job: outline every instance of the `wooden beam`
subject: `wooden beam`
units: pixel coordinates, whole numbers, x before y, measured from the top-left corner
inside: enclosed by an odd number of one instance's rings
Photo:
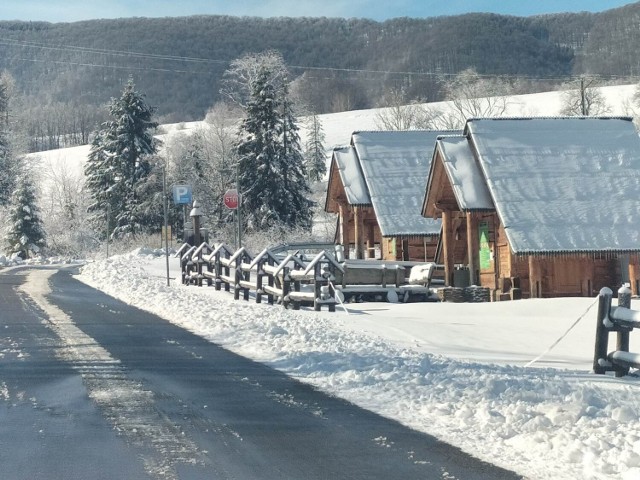
[[[470,281],[470,285],[477,285],[476,274],[476,268],[478,268],[479,260],[477,257],[479,246],[477,227],[477,220],[473,212],[466,212],[466,219],[467,241],[467,252]]]
[[[587,297],[591,297],[593,292],[593,280],[595,277],[595,261],[592,256],[587,255],[583,255],[580,259],[581,263],[581,284],[583,296]]]
[[[444,257],[445,277],[445,286],[452,286],[452,281],[454,266],[454,260],[453,256],[454,250],[452,242],[453,241],[452,232],[451,211],[447,210],[443,210],[442,215],[442,225],[443,237],[442,235],[443,248],[442,252]]]
[[[532,255],[528,256],[529,270],[530,297],[531,298],[540,298],[542,295],[542,287],[541,268],[540,261]]]
[[[368,258],[375,258],[375,226],[373,222],[369,222],[367,226],[367,239],[366,243],[367,248]]]
[[[636,254],[630,255],[630,259],[628,269],[629,279],[632,296],[638,296],[638,273],[640,273],[639,258],[640,257]]]
[[[354,210],[355,234],[355,253],[356,259],[364,259],[364,217],[364,213],[361,207],[355,207]]]
[[[348,208],[344,205],[340,203],[339,208],[340,236],[340,242],[344,248],[344,253],[345,259],[349,259],[350,241],[349,234],[350,212]]]

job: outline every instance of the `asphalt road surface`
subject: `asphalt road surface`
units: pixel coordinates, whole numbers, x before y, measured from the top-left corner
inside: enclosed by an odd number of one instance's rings
[[[515,479],[521,477],[468,456],[456,448],[302,384],[266,366],[235,355],[156,316],[131,307],[73,279],[71,269],[29,268],[0,271],[0,476],[3,480],[24,479],[209,479],[261,480],[410,479]]]

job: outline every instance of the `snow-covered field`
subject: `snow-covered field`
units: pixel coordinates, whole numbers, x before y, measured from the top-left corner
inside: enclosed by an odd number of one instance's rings
[[[371,109],[319,115],[325,137],[325,146],[329,154],[334,147],[348,145],[352,132],[357,131],[378,130],[376,123],[376,116],[382,109]],[[43,176],[43,197],[47,196],[47,189],[51,182],[47,182],[52,176],[57,177],[64,175],[82,180],[82,168],[89,152],[89,145],[29,154],[29,157],[38,159],[40,163],[40,171]],[[556,91],[510,97],[505,115],[514,117],[531,116],[558,116],[561,104],[561,93]],[[629,105],[635,91],[636,85],[621,85],[623,86],[602,87],[600,91],[611,109],[610,115],[630,115]],[[162,127],[163,133],[157,136],[163,140],[169,140],[172,136],[191,132],[203,126],[203,121],[164,125]],[[444,111],[451,108],[449,102],[436,102],[425,105]],[[307,132],[302,126],[300,134],[303,143]],[[330,154],[326,160],[330,161]]]
[[[172,322],[244,356],[263,362],[315,387],[450,442],[473,455],[515,471],[530,479],[640,479],[640,384],[637,377],[616,378],[591,374],[596,308],[592,298],[541,299],[479,304],[421,303],[407,304],[369,303],[349,304],[335,313],[285,310],[281,307],[234,300],[232,294],[206,287],[183,286],[173,279],[167,288],[165,256],[145,250],[86,264],[78,278],[126,302],[155,313]],[[178,276],[178,260],[170,258],[171,278]],[[640,349],[640,339],[632,339],[631,351]],[[545,350],[566,334],[550,352]],[[632,308],[640,308],[640,301],[633,300]],[[543,353],[542,359],[525,366]]]

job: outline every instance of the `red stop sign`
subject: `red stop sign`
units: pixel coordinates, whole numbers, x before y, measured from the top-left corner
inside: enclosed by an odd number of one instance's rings
[[[238,194],[236,189],[231,189],[224,193],[223,201],[225,206],[230,209],[237,209],[238,205]]]

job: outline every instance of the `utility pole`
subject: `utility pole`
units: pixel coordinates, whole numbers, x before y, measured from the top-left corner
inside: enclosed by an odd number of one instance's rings
[[[169,259],[169,247],[168,218],[167,194],[166,189],[166,165],[162,165],[163,185],[163,199],[164,221],[164,232],[165,248],[166,270],[166,278],[167,286],[170,286]]]
[[[237,230],[237,247],[239,250],[242,246],[242,230],[241,213],[241,209],[242,195],[240,191],[239,178],[238,168],[239,166],[239,161],[237,161],[235,167],[236,185],[236,189],[238,197],[238,201],[236,210]]]
[[[106,257],[109,258],[109,250],[110,228],[110,202],[107,203],[106,222]]]

